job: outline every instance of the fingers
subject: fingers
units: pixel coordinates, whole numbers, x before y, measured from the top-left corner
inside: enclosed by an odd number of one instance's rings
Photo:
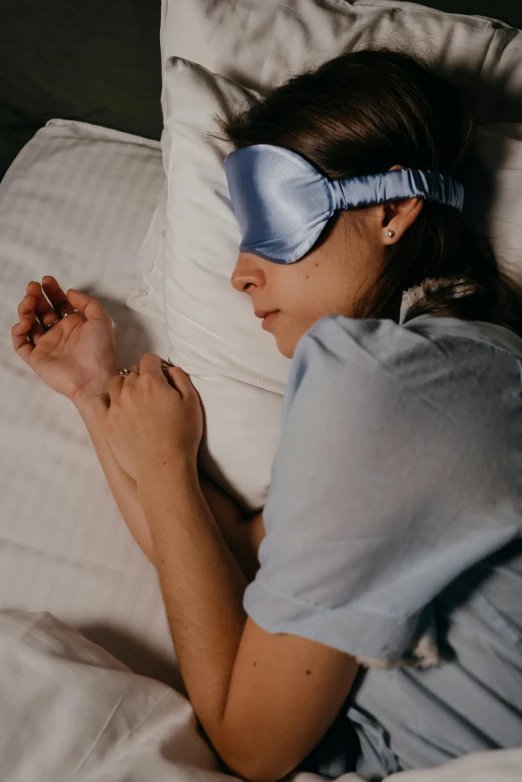
[[[45,327],[48,326],[59,319],[59,315],[53,308],[46,297],[40,283],[31,281],[27,287],[27,293],[35,298],[35,302],[34,307],[38,321]]]
[[[12,327],[11,332],[13,346],[23,360],[27,362],[34,348],[34,344],[46,332],[37,320],[35,310],[35,298],[31,295],[26,295],[22,300],[18,306],[18,310],[19,322]]]
[[[141,376],[135,372],[130,372],[131,369],[135,369],[139,370],[139,365],[134,365],[126,368],[129,369],[129,373],[125,376],[117,374],[109,379],[107,387],[107,394],[111,404],[119,402],[124,384],[128,386],[136,383]]]
[[[169,360],[170,367],[159,357],[154,354],[148,353],[143,356],[140,362],[140,371],[145,372],[150,372],[154,374],[160,372],[165,375],[183,399],[195,391],[188,375],[179,367],[174,367]]]
[[[141,375],[146,373],[157,377],[161,376],[168,381],[175,379],[169,372],[172,365],[170,361],[168,363],[157,355],[152,353],[145,353],[140,360],[139,368]],[[174,383],[171,383],[178,392],[179,390]]]
[[[42,287],[48,299],[55,311],[61,318],[67,312],[71,311],[75,308],[61,288],[55,277],[47,275],[42,278]]]
[[[194,389],[187,375],[179,368],[175,368],[170,361],[168,363],[157,355],[149,353],[144,355],[138,364],[127,367],[129,372],[126,376],[118,375],[112,377],[108,380],[107,389],[107,394],[111,403],[116,403],[120,401],[122,390],[124,386],[134,385],[138,383],[141,376],[146,373],[158,376],[159,374],[169,381],[173,381],[172,385],[182,396]],[[130,372],[132,369],[139,371],[139,374],[135,372]]]
[[[142,367],[141,363],[145,357],[146,361],[146,366],[149,367],[149,371],[153,371],[153,372],[159,368],[163,368],[174,367],[170,359],[164,359],[155,354],[151,353],[147,353],[143,355],[139,365],[135,365],[136,368],[140,368],[140,372]]]
[[[18,313],[20,321],[20,325],[23,325],[28,336],[32,338],[36,335],[42,336],[46,331],[36,318],[35,305],[35,297],[32,295],[26,295],[22,300],[18,306]]]
[[[67,292],[68,300],[72,305],[75,308],[81,311],[87,319],[102,318],[111,320],[109,315],[99,300],[95,297],[90,296],[74,289],[70,288]]]
[[[174,383],[175,386],[183,399],[196,391],[188,375],[179,367],[170,367],[166,369],[166,373]]]
[[[19,312],[20,321],[11,328],[12,343],[15,350],[26,363],[29,363],[29,358],[34,348],[29,336],[32,322],[32,316],[20,315]],[[19,306],[20,308],[25,300],[25,298]],[[42,327],[37,324],[40,329]]]
[[[163,361],[158,355],[151,353],[146,353],[141,357],[139,367],[140,373],[144,373],[146,372],[157,375],[163,371],[161,369]]]

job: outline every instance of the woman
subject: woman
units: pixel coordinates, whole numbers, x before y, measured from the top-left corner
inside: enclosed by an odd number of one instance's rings
[[[198,474],[196,461],[204,423],[198,395],[184,372],[147,353],[133,370],[118,373],[110,318],[98,301],[71,289],[66,296],[52,277],[30,285],[12,332],[15,350],[48,384],[71,399],[84,419],[118,505],[133,534],[156,567],[180,666],[195,713],[228,769],[250,780],[275,781],[300,765],[335,778],[354,766],[364,778],[376,780],[401,769],[434,766],[472,751],[518,745],[522,737],[522,556],[520,515],[522,310],[518,291],[501,272],[490,249],[464,224],[459,176],[473,133],[472,115],[461,95],[409,56],[382,50],[346,54],[287,81],[254,108],[217,122],[236,148],[224,161],[233,204],[244,235],[231,284],[251,297],[256,315],[278,312],[262,322],[284,355],[293,359],[284,401],[282,435],[265,510],[246,524],[234,503]]]

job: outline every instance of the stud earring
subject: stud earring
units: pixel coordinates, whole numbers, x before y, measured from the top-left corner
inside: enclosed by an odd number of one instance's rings
[[[395,234],[396,233],[392,230],[388,230],[386,233],[386,236],[389,237],[393,237]]]

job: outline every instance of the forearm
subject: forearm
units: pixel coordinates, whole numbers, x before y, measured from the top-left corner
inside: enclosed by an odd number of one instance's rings
[[[225,492],[210,479],[200,473],[199,477],[201,489],[216,521],[223,537],[228,547],[240,566],[249,584],[253,580],[259,567],[258,554],[258,549],[265,532],[261,513],[247,518],[237,503]]]
[[[86,398],[75,401],[75,406],[80,414],[89,434],[110,489],[122,516],[125,521],[130,532],[145,555],[153,563],[153,547],[151,534],[146,516],[137,495],[136,481],[125,472],[115,457],[104,431],[100,414],[100,408],[92,403],[92,399]]]
[[[191,702],[209,738],[219,751],[223,715],[226,707],[229,685],[246,618],[243,606],[243,595],[247,585],[247,580],[225,542],[200,486],[196,467],[180,467],[175,472],[176,478],[166,481],[149,466],[144,465],[138,475],[138,494],[150,522],[157,569],[170,628],[182,674]],[[172,468],[167,465],[168,474],[173,475]]]

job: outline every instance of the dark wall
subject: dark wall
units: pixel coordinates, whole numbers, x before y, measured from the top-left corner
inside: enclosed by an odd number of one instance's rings
[[[422,4],[444,11],[455,13],[480,15],[494,18],[506,22],[515,27],[522,28],[522,4],[521,0],[433,0],[433,2],[423,2]]]
[[[18,151],[49,118],[57,117],[81,120],[152,138],[159,139],[162,126],[160,99],[161,81],[159,40],[160,0],[0,0],[0,177]]]

